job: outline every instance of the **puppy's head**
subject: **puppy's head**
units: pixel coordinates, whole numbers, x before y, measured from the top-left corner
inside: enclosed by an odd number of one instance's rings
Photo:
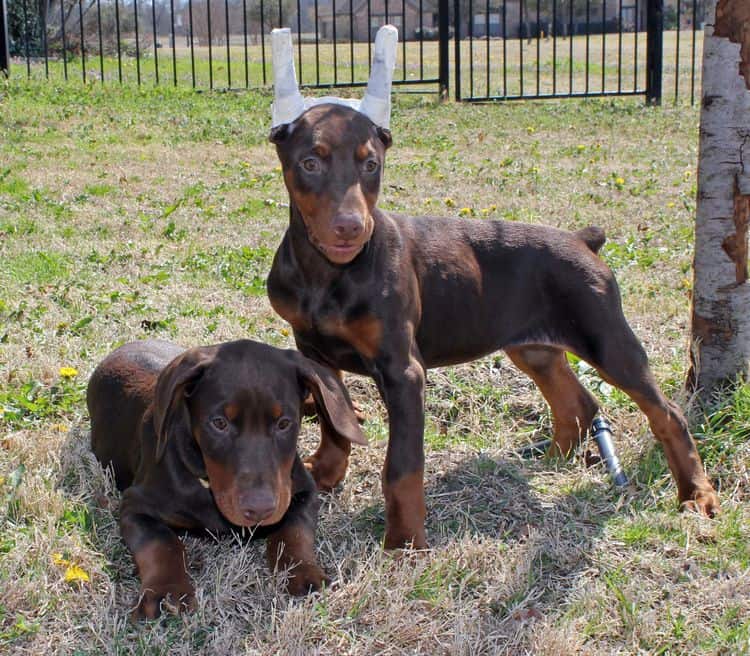
[[[196,477],[206,476],[218,508],[228,521],[236,525],[252,526],[276,524],[287,511],[292,497],[292,473],[300,424],[302,402],[310,391],[315,399],[321,419],[336,433],[354,442],[367,443],[358,424],[345,388],[331,371],[305,358],[295,351],[284,351],[246,339],[217,346],[190,349],[171,362],[158,377],[154,405],[154,421],[157,434],[157,461],[172,442],[185,466]]]
[[[305,224],[309,240],[331,263],[342,265],[351,262],[361,251],[372,235],[374,227],[373,212],[379,193],[386,150],[392,143],[390,131],[376,125],[366,116],[348,107],[334,104],[320,104],[309,109],[293,122],[275,127],[268,138],[276,145],[283,170],[285,183],[293,205],[299,210]]]

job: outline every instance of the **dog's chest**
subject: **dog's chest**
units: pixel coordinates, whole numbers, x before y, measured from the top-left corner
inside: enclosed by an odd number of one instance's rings
[[[327,290],[314,294],[296,294],[285,296],[283,300],[271,296],[271,302],[274,308],[292,327],[298,337],[302,337],[304,341],[313,344],[328,358],[334,359],[334,352],[341,357],[355,355],[368,360],[374,359],[379,352],[383,337],[383,324],[379,317],[369,308],[366,302],[352,302],[350,298],[346,304],[338,301],[336,293]]]

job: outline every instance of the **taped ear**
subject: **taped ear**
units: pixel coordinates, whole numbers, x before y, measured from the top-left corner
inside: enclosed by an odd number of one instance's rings
[[[295,352],[297,358],[300,377],[313,396],[320,419],[326,423],[332,431],[353,443],[364,445],[368,444],[367,438],[361,429],[353,408],[349,395],[344,385],[332,370],[317,363]]]
[[[379,138],[384,145],[386,150],[391,147],[392,143],[392,135],[390,130],[379,126],[377,128],[377,133]]]
[[[188,410],[185,401],[191,389],[203,374],[206,368],[214,359],[215,351],[214,347],[189,349],[170,362],[160,374],[157,380],[154,400],[153,419],[157,438],[156,453],[155,457],[157,462],[163,457],[169,436],[179,432],[190,431]]]
[[[292,123],[286,123],[272,127],[269,134],[269,141],[274,144],[278,145],[284,142],[290,135],[292,131]]]

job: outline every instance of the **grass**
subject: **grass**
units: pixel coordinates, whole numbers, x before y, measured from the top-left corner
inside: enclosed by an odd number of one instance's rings
[[[371,447],[356,449],[343,490],[323,497],[317,543],[321,560],[338,585],[319,596],[294,601],[281,591],[285,573],[267,571],[261,544],[240,545],[234,539],[186,538],[189,568],[198,588],[197,613],[134,626],[127,619],[139,587],[116,525],[119,496],[88,450],[85,384],[93,368],[114,346],[152,335],[188,345],[251,337],[284,347],[293,345],[287,325],[274,314],[263,292],[263,281],[287,221],[286,197],[275,154],[266,140],[270,99],[266,93],[195,93],[181,89],[84,86],[10,80],[0,91],[0,651],[16,654],[245,654],[747,653],[750,649],[750,519],[748,510],[750,387],[740,385],[713,408],[693,408],[680,394],[686,369],[698,111],[685,105],[647,108],[640,99],[481,105],[439,104],[429,98],[399,96],[393,111],[394,146],[388,157],[381,206],[406,213],[525,220],[575,229],[595,222],[608,230],[603,256],[618,274],[627,316],[650,354],[661,387],[692,409],[692,425],[709,473],[721,490],[725,513],[713,522],[677,512],[675,484],[643,418],[625,396],[602,383],[584,363],[570,359],[580,378],[602,401],[632,485],[617,493],[599,467],[587,468],[582,457],[566,462],[523,461],[514,454],[520,446],[548,435],[552,421],[539,393],[500,353],[461,367],[430,371],[427,392],[426,475],[430,553],[393,558],[381,552],[384,510],[379,481],[387,434],[384,410],[370,380],[347,377],[352,396],[366,410]],[[309,452],[316,443],[317,426],[306,424],[300,450]],[[65,581],[65,562],[79,566],[90,581]]]

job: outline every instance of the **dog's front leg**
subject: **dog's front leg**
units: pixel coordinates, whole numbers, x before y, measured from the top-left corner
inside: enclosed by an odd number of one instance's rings
[[[148,618],[153,619],[160,615],[162,602],[178,611],[193,610],[195,606],[194,588],[187,573],[183,545],[175,533],[164,523],[148,512],[138,499],[136,488],[131,487],[124,493],[121,509],[120,525],[122,537],[133,556],[141,582],[141,596],[132,616],[138,619]]]
[[[378,370],[377,382],[388,413],[389,423],[389,440],[382,479],[386,510],[386,529],[384,543],[385,549],[394,549],[409,546],[419,549],[427,548],[424,525],[426,512],[423,480],[424,472],[424,399],[425,371],[418,354],[412,354],[406,361],[392,362]]]
[[[315,482],[297,456],[293,469],[292,476],[294,491],[292,502],[284,518],[276,530],[269,534],[266,541],[267,559],[270,568],[290,568],[287,590],[290,594],[301,595],[320,590],[324,584],[328,584],[330,580],[318,563],[314,547],[319,505]]]

